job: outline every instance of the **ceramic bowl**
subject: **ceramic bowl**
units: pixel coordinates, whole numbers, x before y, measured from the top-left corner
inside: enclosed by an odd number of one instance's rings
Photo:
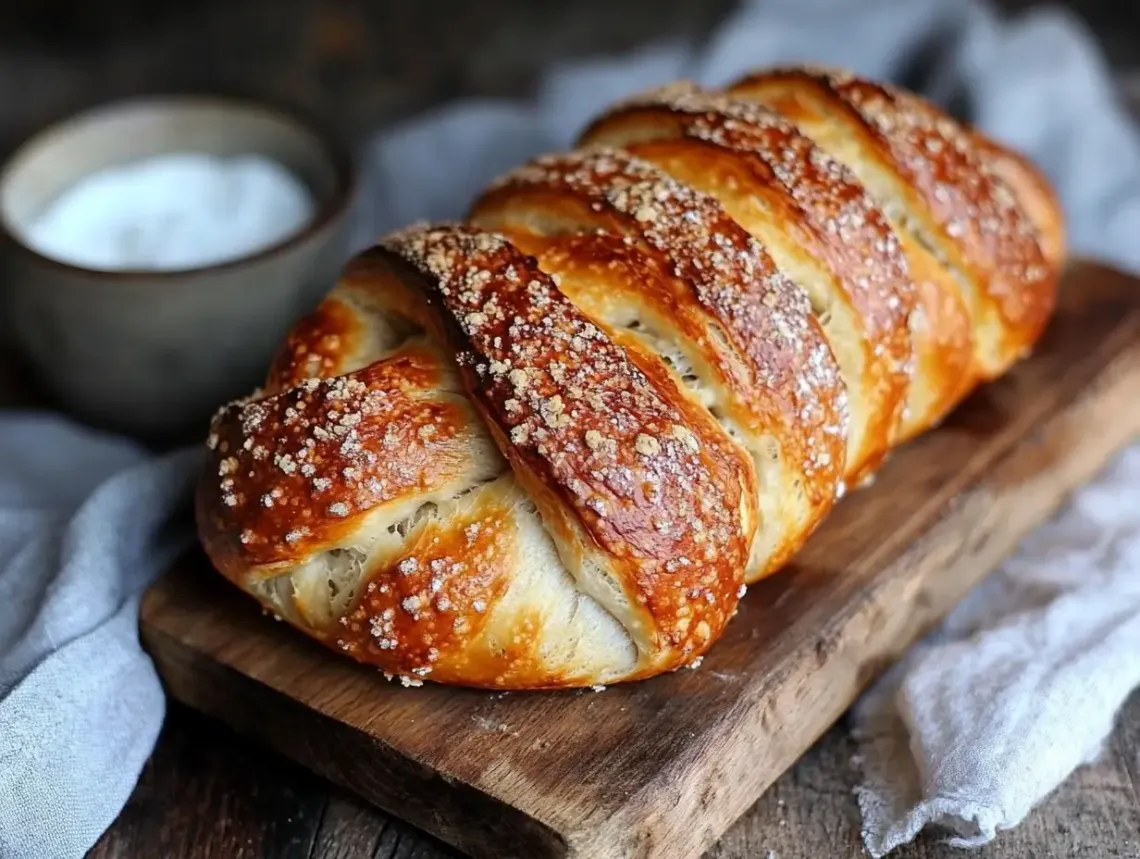
[[[0,231],[4,240],[0,311],[10,338],[49,397],[77,417],[100,427],[144,438],[186,437],[204,432],[209,416],[222,402],[247,393],[262,381],[268,361],[290,326],[330,289],[346,256],[348,214],[355,189],[355,172],[351,154],[339,141],[292,114],[254,101],[218,96],[168,96],[119,102],[93,109],[45,129],[21,145],[0,172]],[[92,172],[175,151],[192,151],[221,156],[257,154],[275,159],[301,179],[313,195],[317,212],[307,226],[273,246],[237,261],[178,271],[96,271],[47,258],[24,243],[25,226],[70,185]]]

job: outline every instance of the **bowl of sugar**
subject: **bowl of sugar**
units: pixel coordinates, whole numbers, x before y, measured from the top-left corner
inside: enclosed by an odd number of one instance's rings
[[[134,99],[97,107],[50,126],[23,143],[0,170],[0,234],[3,240],[0,321],[45,393],[73,415],[99,427],[158,442],[200,435],[216,407],[260,384],[268,361],[293,322],[314,306],[333,283],[347,253],[348,214],[356,186],[352,154],[342,142],[292,113],[256,101],[221,96],[185,95]]]

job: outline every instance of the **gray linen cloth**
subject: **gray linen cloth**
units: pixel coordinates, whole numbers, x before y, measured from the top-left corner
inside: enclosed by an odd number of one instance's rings
[[[1029,154],[1049,172],[1066,206],[1074,250],[1140,272],[1140,140],[1114,98],[1106,69],[1084,27],[1062,11],[1040,11],[1006,23],[978,2],[923,0],[772,0],[746,3],[702,46],[662,43],[613,59],[554,68],[531,103],[481,101],[453,105],[386,132],[370,147],[356,245],[363,246],[382,230],[420,219],[454,217],[489,178],[537,152],[565,147],[595,110],[630,91],[683,76],[716,85],[755,65],[804,60],[837,64],[913,86]],[[140,590],[194,537],[184,508],[201,455],[189,449],[156,460],[128,442],[98,435],[52,416],[7,413],[0,426],[0,859],[68,859],[81,856],[113,820],[129,795],[163,720],[163,699],[152,665],[138,645],[136,615]],[[938,634],[922,644],[854,709],[864,773],[858,792],[868,850],[879,857],[932,823],[948,827],[959,843],[981,843],[1019,821],[1078,765],[1093,758],[1126,694],[1140,682],[1140,454],[1131,449],[957,611]]]
[[[192,542],[193,530],[182,509],[203,457],[196,448],[157,459],[130,442],[97,434],[51,415],[6,415],[0,418],[0,695],[0,856],[4,859],[65,859],[82,856],[113,820],[129,796],[156,739],[164,714],[163,691],[150,661],[139,645],[137,630],[139,596],[146,584]]]

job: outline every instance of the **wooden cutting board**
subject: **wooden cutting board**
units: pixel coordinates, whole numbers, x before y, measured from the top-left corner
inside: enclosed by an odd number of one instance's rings
[[[496,694],[429,686],[407,690],[318,646],[262,613],[211,569],[200,553],[187,558],[146,593],[141,631],[172,696],[220,719],[474,856],[519,859],[546,857],[680,859],[700,856],[847,708],[862,688],[960,598],[1140,429],[1140,282],[1100,267],[1079,263],[1066,276],[1058,316],[1035,356],[972,398],[942,427],[896,453],[872,486],[846,497],[790,569],[750,590],[732,624],[700,668],[602,692]]]

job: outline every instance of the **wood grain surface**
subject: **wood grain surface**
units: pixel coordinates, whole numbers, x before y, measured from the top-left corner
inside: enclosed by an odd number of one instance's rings
[[[699,669],[598,693],[503,695],[433,687],[406,690],[383,682],[375,673],[338,658],[264,616],[194,555],[151,589],[144,602],[141,628],[171,693],[475,856],[659,857],[673,859],[701,855],[838,718],[861,689],[989,570],[1140,428],[1140,284],[1106,269],[1080,264],[1067,277],[1057,318],[1035,356],[973,398],[941,428],[897,453],[873,484],[842,503],[789,570],[751,590],[729,631]]]
[[[174,704],[157,748],[123,814],[90,853],[89,859],[387,859],[460,859],[458,851],[210,720]],[[978,851],[965,851],[946,846],[933,831],[890,854],[893,859],[1140,859],[1140,773],[1140,691],[1125,706],[1112,739],[1100,761],[1073,774],[1020,825]],[[857,750],[844,722],[834,727],[762,796],[705,856],[713,859],[865,859],[858,811],[852,791],[859,775],[851,760]]]

